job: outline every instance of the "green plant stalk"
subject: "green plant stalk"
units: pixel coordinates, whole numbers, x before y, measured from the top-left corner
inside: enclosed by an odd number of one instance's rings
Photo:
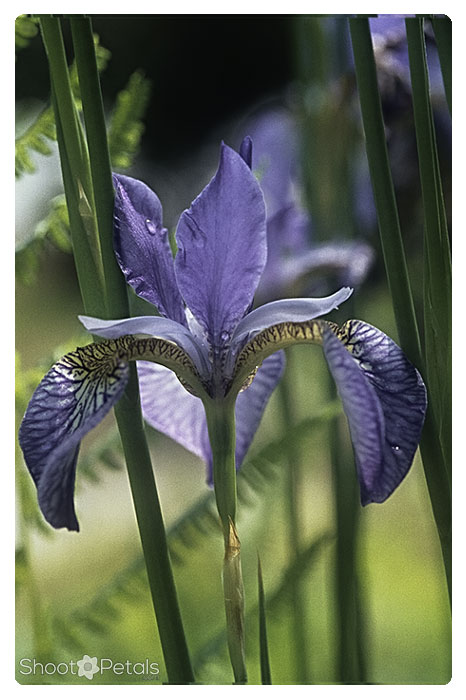
[[[367,18],[354,18],[349,20],[356,72],[370,173],[376,206],[385,265],[401,346],[411,361],[425,378],[424,365],[400,228],[398,213],[389,164],[373,49]],[[428,407],[421,443],[421,454],[435,520],[439,535],[449,590],[451,595],[451,499],[449,480],[439,439],[439,433],[431,407]]]
[[[421,347],[401,232],[395,194],[390,170],[381,105],[378,87],[375,62],[368,21],[366,18],[355,18],[349,20],[357,80],[371,180],[377,212],[381,242],[389,287],[395,312],[398,331],[403,349],[416,367],[422,367]]]
[[[363,633],[365,626],[365,610],[358,604],[362,596],[358,572],[357,556],[361,507],[353,452],[343,414],[339,413],[329,423],[329,449],[332,474],[335,515],[336,538],[334,568],[335,572],[334,583],[335,588],[336,622],[338,629],[338,648],[336,662],[336,669],[339,681],[345,684],[360,684],[366,682],[367,656],[367,647],[364,642]],[[358,318],[355,296],[352,296],[345,304],[345,309],[337,312],[338,323],[343,323],[345,318]],[[338,393],[333,379],[328,373],[328,400],[339,401]],[[357,230],[356,217],[353,210],[353,229]]]
[[[213,459],[213,476],[215,496],[223,532],[225,552],[223,566],[223,581],[227,637],[230,659],[236,684],[247,684],[247,673],[245,661],[244,604],[244,588],[242,578],[240,554],[240,543],[236,530],[236,514],[237,500],[235,454],[236,437],[235,420],[235,399],[221,397],[217,399],[207,397],[204,401],[209,437]]]
[[[300,502],[303,486],[303,468],[299,446],[292,441],[288,449],[284,464],[286,476],[285,490],[287,517],[289,539],[288,544],[290,555],[289,559],[290,563],[299,558],[305,547]],[[290,596],[292,600],[291,619],[293,648],[293,655],[296,671],[296,682],[300,684],[309,684],[311,680],[311,672],[308,653],[309,647],[306,629],[306,607],[303,580],[296,578],[291,583],[292,590]],[[291,383],[293,370],[293,352],[286,352],[287,361],[285,375],[280,382],[278,388],[278,393],[281,405],[284,434],[291,432],[295,423],[293,407],[294,403],[294,394]]]
[[[432,21],[440,62],[445,92],[447,102],[451,116],[452,113],[452,23],[449,17],[443,17],[433,16]]]
[[[88,156],[83,146],[83,141],[74,103],[72,99],[68,69],[60,25],[58,19],[50,16],[42,16],[40,21],[43,40],[48,59],[51,83],[51,96],[55,119],[61,166],[72,237],[72,243],[81,294],[86,314],[99,315],[104,311],[103,302],[104,289],[103,274],[97,240],[91,240],[81,215],[79,185],[85,183],[88,191],[90,190],[90,173]]]
[[[71,28],[86,130],[96,214],[106,284],[107,302],[107,309],[110,316],[119,318],[128,314],[128,303],[126,289],[113,249],[113,219],[114,193],[103,105],[90,17],[74,16],[71,19]]]
[[[406,25],[419,165],[424,213],[424,245],[425,257],[424,294],[425,340],[425,363],[430,392],[437,423],[440,427],[441,442],[447,468],[451,479],[451,287],[452,283],[451,258],[446,216],[439,170],[433,118],[429,96],[429,85],[422,18],[406,18]]]
[[[348,450],[345,446],[345,437],[343,433],[342,416],[338,416],[329,424],[330,438],[330,451],[334,481],[336,521],[336,542],[335,575],[338,634],[337,672],[339,681],[345,684],[363,683],[364,679],[360,677],[360,668],[358,636],[358,612],[357,608],[358,582],[356,572],[356,552],[359,510],[360,506],[357,495],[357,482],[353,465],[349,464]]]
[[[52,84],[52,102],[54,110],[62,175],[64,185],[66,204],[69,217],[72,248],[83,306],[86,314],[93,316],[100,316],[105,314],[105,304],[103,271],[102,266],[96,265],[95,259],[81,214],[78,199],[74,194],[73,177],[71,166],[65,145],[65,139],[54,91]]]
[[[334,234],[335,230],[344,231],[348,229],[352,202],[348,174],[348,155],[355,138],[351,131],[350,119],[342,119],[343,94],[330,94],[328,88],[329,81],[332,77],[332,62],[334,46],[329,44],[328,33],[324,31],[321,18],[317,17],[298,17],[295,22],[295,28],[297,52],[296,58],[297,62],[296,73],[302,84],[301,89],[302,97],[299,112],[301,127],[302,151],[304,155],[301,159],[305,194],[309,211],[312,212],[313,234],[320,240],[329,240]],[[314,176],[317,171],[320,177]]]
[[[136,368],[132,366],[127,389],[115,410],[124,450],[151,591],[169,682],[173,684],[185,684],[193,682],[194,678],[183,628],[169,556],[163,519],[141,416]],[[57,133],[65,171],[69,177],[64,180],[67,197],[73,202],[70,212],[82,220],[83,213],[77,202],[76,190],[67,191],[74,185],[72,167],[82,173],[83,165],[75,166],[72,159],[82,152],[82,148],[77,148],[78,134],[73,130],[63,128],[59,100],[74,105],[67,73],[62,67],[67,64],[63,51],[48,51],[49,61],[60,61],[62,71],[51,70],[53,90],[57,98],[59,119]],[[104,264],[106,304],[102,293],[98,315],[115,314],[129,315],[124,278],[115,265]],[[88,145],[92,144],[91,159],[97,158],[96,140],[101,139],[101,150],[107,144],[104,119],[89,117],[91,110],[102,110],[102,101],[93,102],[92,91],[86,88],[82,93],[83,107],[88,116],[86,133]],[[53,18],[44,17],[41,21],[45,27],[44,38],[46,45],[51,41],[54,47],[63,47],[60,24]],[[108,191],[102,194],[102,188],[95,192],[92,186],[90,193],[86,191],[88,205],[93,208],[96,194],[99,201],[99,213],[108,209]],[[98,232],[104,244],[100,249],[106,255],[114,255],[113,250],[105,238],[113,234],[104,215],[100,220],[102,227]],[[96,175],[100,183],[112,181],[108,157],[99,162],[100,168],[108,170],[107,177],[97,172],[95,162],[91,168],[92,176]],[[84,250],[78,246],[76,261],[78,271],[87,265],[89,261],[83,258]],[[85,23],[78,23],[74,34],[86,33],[89,28]],[[94,70],[95,61],[81,67],[81,72]],[[116,296],[115,309],[110,295],[119,285],[121,290]],[[58,91],[54,78],[58,73],[61,82]],[[73,141],[70,154],[69,139]]]
[[[261,684],[266,685],[271,685],[272,683],[271,671],[267,638],[266,617],[266,604],[261,563],[258,555],[258,598],[259,620],[259,635],[260,657],[261,680]]]
[[[67,147],[68,156],[74,178],[73,183],[74,196],[79,199],[78,182],[82,185],[87,197],[91,196],[91,183],[89,158],[84,146],[83,140],[80,133],[80,125],[72,93],[66,56],[60,23],[57,17],[50,15],[40,15],[40,22],[41,30],[48,59],[51,80],[55,94],[62,127]]]
[[[132,364],[130,379],[126,391],[115,408],[115,413],[122,441],[136,515],[150,587],[168,678],[170,684],[188,684],[195,681],[184,632],[170,560],[163,518],[141,414],[136,366]]]
[[[356,558],[357,552],[359,515],[361,507],[358,496],[358,485],[351,446],[348,440],[348,432],[344,424],[344,416],[340,414],[335,416],[329,423],[329,432],[330,460],[332,469],[335,510],[336,541],[335,545],[335,583],[336,621],[338,628],[337,672],[339,681],[345,684],[364,683],[365,677],[360,673],[366,665],[363,655],[365,651],[359,632],[362,625],[362,611],[358,609],[357,601],[360,595]],[[328,399],[335,401],[339,400],[334,380],[328,374]],[[357,319],[354,296],[345,305],[345,315]],[[338,315],[343,320],[341,310]]]

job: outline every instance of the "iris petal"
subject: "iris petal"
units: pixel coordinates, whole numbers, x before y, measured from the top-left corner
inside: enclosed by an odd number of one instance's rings
[[[393,340],[374,327],[360,321],[349,321],[338,331],[338,337],[328,328],[323,329],[324,352],[331,372],[335,380],[347,416],[356,457],[362,504],[385,501],[405,477],[411,465],[421,434],[427,404],[425,387],[418,372]]]
[[[170,437],[203,460],[207,467],[207,481],[212,484],[212,455],[208,435],[205,411],[201,400],[187,393],[174,374],[165,368],[149,362],[138,362],[138,372],[142,407],[144,418],[151,426]],[[279,352],[266,359],[257,372],[250,386],[239,394],[235,407],[236,427],[236,445],[235,452],[237,469],[239,469],[255,435],[267,403],[281,376],[284,365],[284,354]]]
[[[173,372],[164,367],[156,365],[150,362],[141,361],[137,363],[142,409],[145,420],[153,427],[168,436],[199,457],[207,463],[211,462],[211,453],[204,408],[201,400],[186,391]]]
[[[337,292],[327,297],[319,298],[304,298],[280,300],[268,303],[256,309],[243,318],[236,328],[231,341],[231,350],[228,360],[227,371],[231,372],[234,359],[244,344],[252,339],[263,330],[282,323],[298,323],[317,318],[335,309],[342,303],[347,300],[352,293],[352,289],[344,287]]]
[[[154,304],[162,315],[186,326],[183,301],[175,278],[174,261],[168,239],[168,231],[162,226],[162,207],[156,194],[142,182],[126,176],[115,175],[114,243],[116,256],[127,281],[139,296]]]
[[[212,180],[180,218],[176,234],[178,252],[174,262],[178,284],[187,305],[206,331],[210,342],[217,347],[223,347],[229,340],[235,327],[250,305],[266,260],[265,206],[261,190],[254,176],[241,156],[227,146],[222,145],[218,171]]]
[[[252,169],[257,172],[266,201],[268,217],[272,217],[278,210],[292,202],[294,197],[293,186],[297,179],[297,164],[299,160],[298,143],[296,137],[297,132],[290,114],[287,110],[277,108],[260,114],[246,126],[254,145],[252,156]]]
[[[311,273],[315,275],[329,275],[351,286],[359,286],[366,277],[374,259],[374,250],[365,243],[357,242],[339,242],[316,245],[304,255],[284,261],[284,273],[288,278],[295,279]]]
[[[37,487],[40,507],[46,520],[55,528],[66,527],[70,530],[79,530],[73,502],[76,462],[81,438],[100,422],[123,393],[128,379],[128,363],[117,356],[113,347],[101,345],[79,348],[65,356],[54,365],[45,376],[34,393],[20,427],[19,438],[26,464]]]
[[[115,339],[125,334],[139,335],[148,335],[170,341],[180,346],[191,358],[202,378],[207,379],[209,374],[208,348],[184,326],[170,319],[154,316],[143,316],[117,320],[105,320],[87,316],[79,316],[79,320],[90,333],[104,338]]]

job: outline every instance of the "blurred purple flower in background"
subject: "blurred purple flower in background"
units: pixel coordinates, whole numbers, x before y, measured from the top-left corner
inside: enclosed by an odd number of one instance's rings
[[[282,106],[264,111],[248,123],[247,131],[251,136],[254,147],[246,148],[243,143],[243,156],[258,177],[264,194],[267,214],[267,239],[268,253],[267,262],[256,295],[258,301],[310,293],[326,293],[328,284],[343,285],[358,287],[366,277],[373,261],[373,249],[363,241],[333,240],[322,244],[313,240],[312,219],[302,204],[303,194],[301,190],[300,147],[297,125],[291,112]]]

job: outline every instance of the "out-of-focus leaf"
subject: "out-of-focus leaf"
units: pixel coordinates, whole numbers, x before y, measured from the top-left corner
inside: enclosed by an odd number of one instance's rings
[[[15,49],[18,50],[22,49],[28,46],[30,41],[38,34],[38,19],[29,15],[21,14],[15,20]]]
[[[126,169],[130,167],[138,151],[141,137],[144,130],[144,125],[142,121],[150,95],[150,82],[137,70],[131,76],[126,87],[118,94],[116,104],[112,114],[108,130],[109,149],[112,165],[115,169]]]

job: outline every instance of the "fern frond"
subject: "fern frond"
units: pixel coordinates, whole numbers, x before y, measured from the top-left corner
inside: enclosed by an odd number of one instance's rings
[[[131,75],[127,85],[118,95],[115,108],[111,116],[108,133],[109,148],[112,166],[117,169],[126,169],[130,167],[138,151],[141,137],[144,130],[142,119],[145,113],[150,94],[150,83],[141,72],[137,71]]]
[[[35,239],[47,239],[60,251],[68,253],[72,252],[69,218],[64,193],[53,198],[49,204],[49,212],[45,218],[37,224],[34,233]]]
[[[40,256],[49,242],[56,249],[65,253],[72,253],[72,248],[68,212],[64,195],[58,195],[49,202],[49,211],[46,217],[36,225],[32,238],[16,250],[15,259],[16,278],[26,285],[32,284],[36,279],[39,266]]]
[[[81,457],[79,465],[79,480],[83,479],[95,483],[100,483],[100,472],[102,468],[112,471],[120,470],[124,467],[124,462],[119,433],[116,425],[113,425],[104,436],[99,439],[97,443],[87,450],[85,454]]]
[[[48,141],[56,141],[56,132],[53,109],[49,106],[40,112],[37,118],[15,142],[15,174],[17,178],[26,173],[30,174],[36,172],[36,166],[31,157],[31,151],[44,155],[50,155],[52,151]],[[96,51],[96,56],[99,72],[104,71],[111,57],[111,53],[99,44],[99,38],[95,34],[94,39]],[[70,81],[78,112],[82,112],[82,108],[80,96],[78,75],[75,61],[70,68]]]
[[[48,142],[56,140],[56,134],[53,110],[49,107],[42,110],[32,124],[28,127],[24,133],[15,140],[15,173],[16,179],[25,173],[35,173],[36,166],[31,157],[31,152],[35,152],[44,155],[49,155],[53,152]]]
[[[111,52],[100,44],[99,36],[96,34],[93,35],[97,67],[99,74],[105,71],[111,58]],[[77,68],[75,61],[72,62],[70,69],[70,82],[71,88],[78,112],[82,114],[82,107]]]
[[[15,50],[19,50],[27,47],[29,43],[38,33],[38,18],[25,14],[21,14],[15,20]]]

